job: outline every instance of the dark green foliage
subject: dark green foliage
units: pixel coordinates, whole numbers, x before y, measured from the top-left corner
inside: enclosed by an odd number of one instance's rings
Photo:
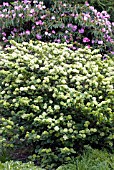
[[[0,51],[0,68],[1,66],[0,75],[1,91],[0,95],[1,115],[1,119],[0,132],[2,137],[1,142],[5,148],[9,147],[14,148],[14,155],[16,151],[18,151],[18,155],[22,153],[26,158],[47,169],[53,169],[63,163],[71,161],[77,154],[83,150],[84,145],[88,144],[93,147],[98,148],[106,148],[113,152],[114,146],[113,147],[114,134],[113,136],[114,128],[114,109],[113,105],[114,101],[114,95],[113,84],[114,80],[113,67],[113,59],[108,58],[103,61],[101,60],[102,56],[98,54],[98,50],[91,51],[91,50],[87,48],[76,51],[75,52],[71,50],[63,44],[36,42],[31,41],[28,43],[24,42],[21,44],[11,41],[13,45],[5,51]]]
[[[1,30],[0,39],[5,45],[9,44],[9,40],[13,39],[18,42],[29,41],[30,39],[35,40],[37,39],[46,42],[55,42],[62,43],[66,42],[68,44],[72,43],[72,48],[75,50],[80,47],[84,47],[86,46],[95,48],[100,49],[100,53],[105,54],[112,55],[114,50],[114,37],[113,32],[114,24],[109,21],[109,14],[105,11],[99,12],[93,7],[87,4],[82,6],[78,5],[65,4],[59,1],[54,3],[53,7],[47,10],[43,3],[35,1],[33,5],[24,3],[24,2],[18,3],[20,2],[15,2],[13,7],[7,4],[2,6],[1,8],[0,28]]]

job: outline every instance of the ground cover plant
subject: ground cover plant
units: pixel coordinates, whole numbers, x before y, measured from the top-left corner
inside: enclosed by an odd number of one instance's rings
[[[26,163],[22,163],[21,161],[12,162],[14,161],[8,161],[10,162],[1,163],[0,161],[0,170],[44,170],[36,166],[31,162]]]
[[[114,24],[109,21],[110,17],[108,13],[105,11],[98,12],[93,6],[90,6],[86,1],[86,4],[81,6],[79,4],[73,5],[66,3],[66,4],[59,1],[55,1],[52,7],[48,8],[41,2],[34,1],[33,5],[28,1],[21,2],[17,1],[12,4],[14,5],[9,5],[8,3],[4,3],[0,8],[0,25],[1,33],[0,37],[1,41],[7,44],[9,39],[13,39],[18,42],[28,41],[31,39],[35,40],[36,39],[46,42],[54,42],[61,43],[66,42],[67,44],[72,43],[73,45],[73,49],[75,50],[80,47],[86,47],[84,46],[93,47],[93,49],[99,48],[103,55],[107,53],[114,54],[114,39],[113,30]]]
[[[71,170],[112,170],[114,166],[114,155],[110,154],[105,151],[94,150],[90,148],[84,151],[86,152],[81,156],[78,156],[78,157],[74,159],[74,162],[66,165],[61,166],[56,170],[68,170],[66,169]]]
[[[114,97],[113,82],[114,84],[113,60],[107,56],[107,60],[102,60],[102,54],[97,54],[99,50],[92,50],[87,48],[76,51],[70,50],[71,45],[54,43],[34,42],[30,41],[29,43],[25,42],[19,44],[12,40],[12,44],[11,48],[6,48],[6,50],[0,52],[0,83],[1,89],[0,97],[1,113],[0,132],[2,137],[1,139],[1,143],[4,148],[12,148],[12,157],[21,158],[24,160],[32,160],[38,165],[47,169],[53,169],[63,163],[71,161],[79,152],[83,151],[83,147],[88,144],[95,148],[106,148],[113,152],[114,146],[113,147],[114,134],[113,136],[114,128],[114,109],[113,105],[114,101],[113,95]]]
[[[81,156],[76,157],[75,159],[71,161],[71,163],[65,165],[65,164],[58,167],[56,170],[83,170],[81,169],[86,170],[112,170],[114,166],[114,155],[110,154],[105,151],[101,151],[94,149],[96,150],[90,149],[86,149],[83,155]],[[32,163],[31,162],[27,163],[23,163],[19,161],[16,162],[12,161],[8,161],[10,162],[0,163],[0,170],[46,170],[37,167]]]

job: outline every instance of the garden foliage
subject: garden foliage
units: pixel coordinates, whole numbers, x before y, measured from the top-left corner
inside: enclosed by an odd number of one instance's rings
[[[110,19],[113,23],[114,21],[114,1],[112,0],[108,1],[110,0],[87,0],[89,1],[83,0],[72,0],[74,1],[70,0],[62,0],[62,2],[69,3],[74,5],[75,3],[75,5],[78,4],[82,5],[86,2],[87,2],[91,5],[89,6],[94,6],[96,10],[97,9],[99,11],[103,11],[104,10],[106,11],[110,14],[111,18]]]
[[[101,53],[104,54],[109,53],[113,53],[114,41],[113,29],[114,23],[109,22],[110,16],[106,11],[99,12],[92,6],[87,3],[81,6],[78,4],[74,5],[62,3],[61,1],[55,1],[51,9],[46,8],[43,2],[34,1],[33,6],[29,1],[19,2],[15,1],[12,6],[5,2],[0,8],[0,25],[1,33],[0,38],[6,45],[9,40],[13,39],[18,42],[29,41],[30,39],[35,40],[37,39],[46,42],[54,42],[61,43],[65,42],[68,44],[72,43],[74,51],[76,48],[88,46],[89,47],[93,47],[93,49],[99,48]]]
[[[17,43],[12,40],[12,47],[0,52],[0,83],[1,89],[0,97],[1,113],[0,132],[2,137],[1,141],[4,148],[10,147],[16,149],[18,146],[18,150],[23,151],[23,147],[28,149],[29,153],[25,154],[30,160],[34,161],[39,165],[48,169],[53,169],[55,165],[57,166],[69,161],[80,151],[83,150],[83,146],[87,144],[93,147],[100,148],[107,148],[113,151],[114,147],[113,145],[114,135],[114,97],[113,82],[114,84],[113,59],[109,58],[108,56],[106,60],[101,60],[102,55],[98,54],[98,50],[93,51],[87,48],[74,51],[70,50],[70,45],[63,44],[38,42],[29,42]]]
[[[44,170],[38,167],[33,165],[35,164],[31,163],[33,162],[23,163],[20,161],[12,162],[14,161],[8,161],[10,162],[6,161],[8,162],[2,163],[0,161],[0,170]]]

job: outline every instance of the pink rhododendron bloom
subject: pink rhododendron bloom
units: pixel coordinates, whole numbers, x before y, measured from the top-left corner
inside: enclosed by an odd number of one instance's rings
[[[12,31],[11,32],[11,33],[14,37],[15,33]]]
[[[102,28],[102,32],[105,32],[107,30],[104,28]]]
[[[54,43],[55,42],[60,43],[62,41],[59,39],[55,39]]]
[[[96,41],[92,40],[92,44],[96,43],[94,42]]]
[[[15,12],[13,15],[13,18],[17,17],[16,16]]]
[[[40,19],[39,21],[36,21],[36,25],[43,25],[43,23]]]
[[[98,44],[103,44],[103,42],[104,41],[100,40],[99,39]]]
[[[32,10],[31,8],[30,13],[34,13],[35,12],[33,8]]]
[[[51,33],[48,33],[48,36],[51,36]]]
[[[3,6],[9,6],[9,3],[7,2],[3,2]]]
[[[71,14],[70,15],[70,16],[75,17],[75,14],[73,13]]]
[[[87,15],[86,17],[85,15],[83,18],[84,21],[87,21],[88,19]]]
[[[41,35],[37,34],[36,33],[36,38],[39,40],[42,38]]]
[[[44,19],[45,19],[47,15],[43,15],[39,18]]]
[[[52,32],[54,35],[56,33],[53,29]]]
[[[6,34],[4,31],[2,34],[5,38]]]
[[[24,0],[25,5],[27,2],[28,4],[28,0]]]
[[[88,48],[90,48],[90,45],[87,45]]]
[[[66,14],[61,14],[61,18],[62,17]]]
[[[55,20],[55,16],[52,16],[51,19],[54,20]]]
[[[19,17],[22,17],[24,15],[21,13],[20,12]]]
[[[90,39],[86,37],[84,38],[83,39],[84,44],[86,42],[90,42]]]
[[[4,14],[0,14],[0,18],[3,18],[4,16]]]
[[[48,35],[48,32],[46,30],[45,35]]]
[[[95,9],[93,8],[95,7],[91,6],[88,8],[91,9],[93,11]]]
[[[77,31],[80,33],[84,33],[84,29],[82,28]]]
[[[85,2],[85,5],[88,6],[89,6],[89,4],[86,0]]]
[[[30,35],[30,31],[28,30],[27,29],[25,33],[28,35]]]
[[[15,11],[16,10],[19,10],[21,8],[18,6],[14,6]]]
[[[3,12],[7,12],[7,9],[3,9]]]
[[[114,51],[110,51],[112,52],[110,53],[114,55]]]
[[[74,33],[77,29],[77,26],[75,25],[73,27],[72,25],[72,30]]]
[[[17,32],[17,29],[15,28],[12,30],[15,32]]]
[[[6,37],[3,37],[2,39],[3,41],[6,40]]]
[[[70,23],[66,26],[68,26],[68,28],[72,28],[73,25]]]
[[[35,27],[35,26],[36,25],[32,26],[32,29],[36,28]]]

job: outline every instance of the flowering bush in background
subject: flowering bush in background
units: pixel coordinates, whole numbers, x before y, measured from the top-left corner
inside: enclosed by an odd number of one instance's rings
[[[83,150],[84,145],[89,145],[95,148],[106,148],[113,152],[114,150],[114,136],[113,132],[114,128],[114,109],[113,105],[114,101],[113,78],[114,78],[113,69],[114,58],[107,57],[107,60],[101,61],[101,54],[98,54],[98,50],[93,51],[87,48],[74,51],[67,48],[65,44],[51,43],[46,43],[39,41],[35,42],[31,41],[29,42],[17,43],[11,40],[12,47],[0,52],[0,83],[1,89],[0,98],[1,96],[0,104],[1,108],[0,132],[1,135],[0,146],[2,141],[4,148],[14,148],[11,153],[12,154],[18,152],[19,157],[22,151],[26,161],[28,157],[29,159],[38,163],[36,164],[44,167],[48,170],[67,162],[71,161],[79,152]]]
[[[99,48],[102,54],[114,52],[113,51],[114,42],[112,29],[114,24],[109,21],[110,15],[105,11],[99,12],[92,6],[90,6],[86,1],[85,5],[81,6],[77,5],[73,6],[69,4],[62,3],[61,1],[55,1],[54,5],[48,10],[42,2],[34,1],[33,7],[30,2],[25,0],[24,2],[14,2],[12,6],[7,3],[3,3],[3,4],[0,8],[0,28],[1,32],[0,39],[5,43],[3,44],[8,44],[8,40],[13,39],[18,42],[28,41],[31,39],[35,40],[36,39],[46,42],[55,42],[62,43],[64,42],[73,44],[73,49],[76,49],[78,47],[89,46],[87,47]]]

